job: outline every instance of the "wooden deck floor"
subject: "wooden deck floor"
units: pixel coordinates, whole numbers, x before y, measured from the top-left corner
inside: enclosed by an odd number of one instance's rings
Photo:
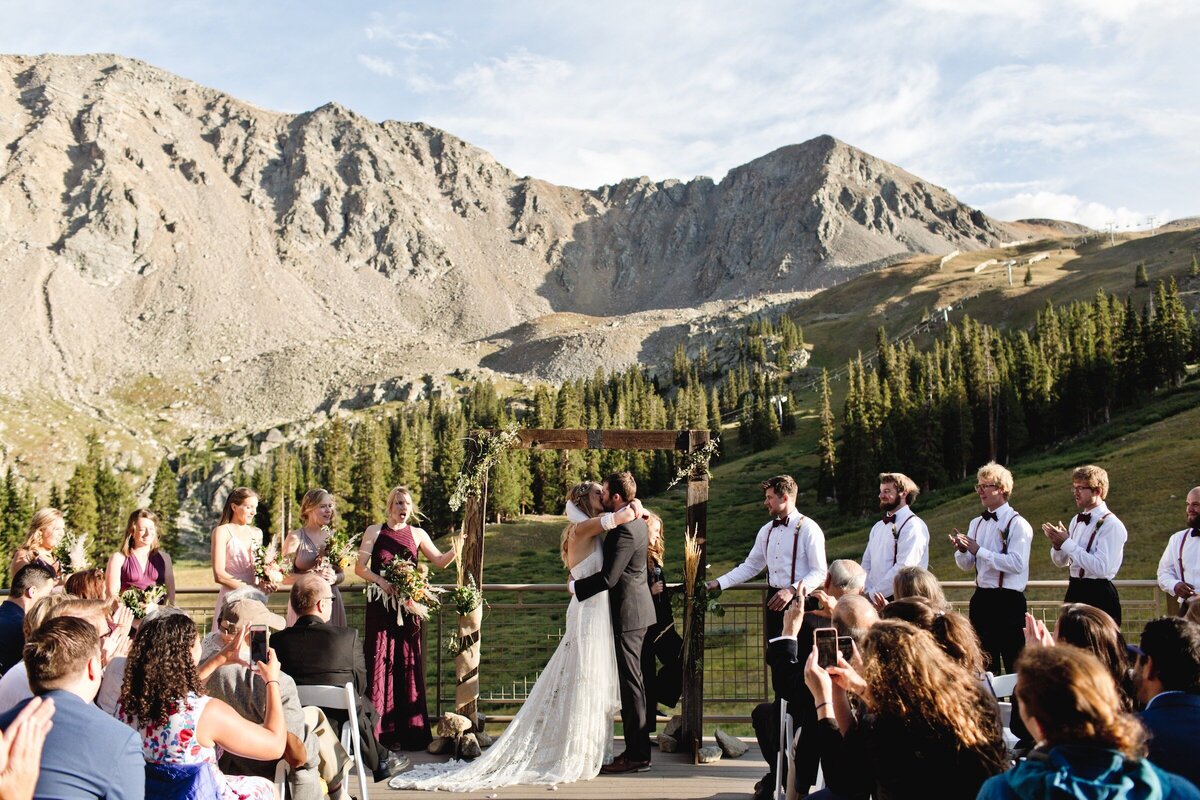
[[[600,775],[592,780],[560,785],[555,788],[540,786],[516,786],[464,794],[444,792],[430,793],[389,789],[386,782],[370,785],[369,790],[371,800],[419,800],[426,797],[442,800],[469,800],[537,798],[547,800],[659,800],[693,798],[711,800],[745,800],[751,795],[754,783],[765,774],[766,766],[752,740],[750,750],[738,759],[724,758],[713,764],[693,765],[690,759],[679,754],[664,754],[654,750],[653,768],[649,772],[615,776]],[[407,753],[415,764],[442,759],[425,753]],[[352,780],[350,793],[361,800],[356,783]],[[623,742],[617,741],[616,751],[623,749]]]

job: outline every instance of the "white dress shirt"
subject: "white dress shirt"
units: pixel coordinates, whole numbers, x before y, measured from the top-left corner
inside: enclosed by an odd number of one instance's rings
[[[862,565],[867,574],[865,588],[868,598],[876,593],[886,597],[893,596],[893,581],[897,571],[906,566],[918,566],[928,569],[929,542],[930,536],[926,524],[906,505],[902,505],[896,510],[893,522],[877,521],[871,529],[866,549],[863,556]]]
[[[1028,580],[1030,551],[1032,542],[1032,526],[1022,517],[1018,517],[1016,511],[1007,502],[995,510],[998,520],[984,520],[982,516],[974,518],[969,525],[967,536],[980,544],[977,554],[955,551],[955,560],[960,569],[967,571],[975,569],[977,587],[987,589],[1000,588],[1024,591]],[[1004,554],[1002,533],[1007,527],[1009,531],[1007,549]]]
[[[1169,595],[1175,596],[1174,586],[1181,580],[1194,587],[1200,585],[1200,536],[1191,536],[1192,529],[1188,528],[1173,534],[1169,540],[1159,564],[1157,578],[1159,586]],[[1183,550],[1181,554],[1181,542]]]
[[[761,528],[747,557],[741,564],[717,579],[721,590],[753,580],[766,566],[768,583],[777,588],[806,586],[810,591],[823,586],[827,570],[824,534],[818,524],[793,509],[783,524],[775,525],[771,520]],[[794,565],[795,580],[792,579]]]
[[[1127,540],[1127,531],[1123,523],[1101,502],[1090,511],[1090,522],[1082,523],[1074,516],[1068,525],[1069,537],[1059,548],[1051,547],[1050,553],[1052,562],[1059,567],[1070,567],[1070,578],[1114,579],[1122,563],[1124,546]]]

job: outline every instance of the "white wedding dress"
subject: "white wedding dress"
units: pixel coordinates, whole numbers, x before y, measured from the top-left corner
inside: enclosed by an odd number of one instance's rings
[[[591,779],[612,759],[613,715],[620,707],[619,691],[614,642],[607,591],[581,602],[572,596],[567,611],[564,635],[514,719],[492,746],[473,762],[457,761],[420,765],[388,781],[391,788],[465,792],[521,784],[551,785]],[[600,571],[603,559],[599,537],[592,552],[570,571],[576,581]]]

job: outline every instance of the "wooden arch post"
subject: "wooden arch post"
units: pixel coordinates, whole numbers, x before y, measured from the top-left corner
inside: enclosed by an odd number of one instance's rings
[[[512,447],[536,450],[598,449],[603,450],[670,450],[685,454],[695,453],[708,445],[710,436],[707,430],[564,429],[519,429]],[[684,615],[684,667],[680,743],[695,755],[703,736],[703,677],[704,613],[689,602]],[[483,587],[484,530],[486,514],[487,476],[484,472],[479,490],[466,497],[463,525],[463,565],[466,574],[474,577],[477,586]],[[687,478],[686,526],[688,532],[695,535],[700,552],[697,584],[706,583],[706,547],[708,484],[707,461],[693,463]],[[460,631],[460,635],[473,642],[474,665],[456,660],[456,712],[474,720],[477,706],[479,679],[478,657],[480,630],[471,631]],[[480,457],[479,433],[468,438],[467,466]]]

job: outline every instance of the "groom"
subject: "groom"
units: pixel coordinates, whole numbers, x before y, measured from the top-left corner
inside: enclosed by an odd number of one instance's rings
[[[616,526],[607,533],[603,545],[603,568],[597,573],[574,582],[573,591],[580,602],[608,589],[621,696],[621,714],[626,750],[600,771],[607,774],[648,771],[650,767],[650,730],[653,723],[648,719],[641,665],[643,642],[648,627],[657,620],[646,576],[647,564],[648,530],[646,522],[639,518],[630,523]],[[603,484],[603,503],[607,512],[619,511],[636,498],[636,483],[629,471],[608,475]]]

